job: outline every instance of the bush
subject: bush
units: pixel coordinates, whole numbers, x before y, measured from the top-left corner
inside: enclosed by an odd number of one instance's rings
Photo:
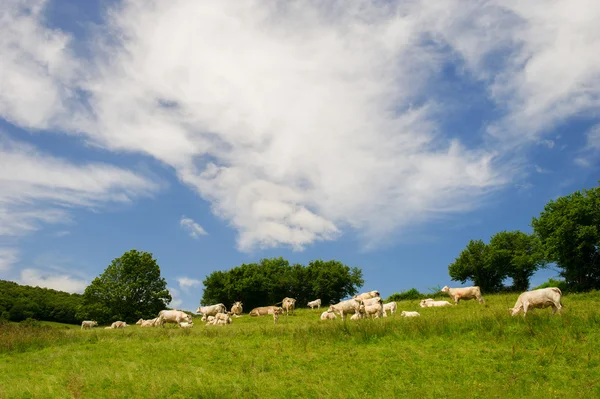
[[[548,281],[533,289],[539,289],[544,288],[555,287],[559,288],[562,292],[567,292],[568,290],[567,286],[566,281],[562,280],[558,280],[551,278]]]
[[[411,300],[418,300],[423,299],[427,297],[427,295],[420,293],[417,289],[413,288],[409,290],[398,293],[395,293],[391,295],[387,298],[386,302],[396,301]]]

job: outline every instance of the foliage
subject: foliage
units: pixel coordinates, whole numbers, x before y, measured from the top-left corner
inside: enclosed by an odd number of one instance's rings
[[[563,280],[558,280],[551,278],[549,280],[542,284],[534,288],[535,289],[539,289],[552,287],[556,287],[558,288],[564,293],[568,292],[568,288],[566,282]]]
[[[76,313],[78,308],[82,302],[82,296],[79,294],[72,294],[51,289],[37,287],[25,286],[9,281],[0,280],[0,318],[17,322],[30,318],[41,320],[61,322],[64,323],[77,323]]]
[[[416,288],[412,288],[409,290],[398,293],[394,293],[387,298],[386,302],[410,300],[419,300],[427,298],[429,296],[419,292]]]
[[[508,276],[514,281],[511,290],[522,291],[528,289],[530,277],[543,265],[543,254],[540,241],[536,236],[526,234],[520,231],[502,231],[491,237],[489,244],[485,244],[482,240],[471,240],[466,247],[449,267],[449,274],[453,280],[464,282],[471,280],[474,284],[479,286],[483,292],[498,292],[504,289],[503,282]]]
[[[569,195],[548,202],[538,218],[533,218],[532,225],[535,232],[540,238],[548,261],[556,263],[561,270],[560,274],[565,280],[568,287],[573,290],[600,289],[600,186],[589,190],[577,191]]]
[[[160,276],[160,268],[151,253],[134,250],[125,253],[119,258],[114,259],[101,275],[93,280],[83,293],[83,304],[78,314],[79,319],[92,319],[101,324],[118,320],[133,322],[141,318],[151,318],[156,317],[157,313],[165,308],[172,298],[166,287],[166,280]]]
[[[15,327],[0,330],[0,398],[110,398],[114,397],[175,398],[271,398],[294,397],[360,398],[369,397],[394,398],[414,397],[425,398],[537,398],[599,397],[600,391],[600,322],[597,312],[598,292],[565,295],[563,314],[552,316],[550,309],[540,309],[526,316],[511,317],[506,310],[516,302],[518,294],[486,295],[486,306],[470,301],[448,308],[419,308],[417,302],[398,302],[398,310],[419,310],[421,317],[408,319],[398,316],[375,320],[319,321],[320,310],[299,309],[294,317],[282,317],[275,326],[271,317],[242,317],[225,327],[196,325],[191,329],[129,327],[123,330],[44,329]],[[365,383],[375,377],[386,376],[385,383]]]
[[[343,298],[356,294],[358,288],[364,284],[361,270],[355,267],[349,267],[336,260],[325,261],[319,260],[311,261],[306,267],[299,264],[290,265],[288,261],[280,257],[279,258],[261,259],[259,263],[242,264],[227,271],[216,271],[207,276],[203,283],[205,288],[201,302],[202,305],[222,303],[228,308],[236,301],[242,301],[245,309],[251,309],[258,306],[270,305],[281,302],[284,297],[292,297],[296,299],[297,306],[303,306],[309,301],[320,297],[324,305],[339,301]]]

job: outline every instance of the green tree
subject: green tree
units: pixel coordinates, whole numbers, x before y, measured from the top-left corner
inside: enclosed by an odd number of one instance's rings
[[[77,316],[84,318],[95,319],[100,323],[104,323],[117,320],[132,322],[140,318],[150,318],[155,317],[159,311],[165,309],[172,298],[166,287],[166,280],[160,276],[160,268],[151,253],[134,250],[125,253],[119,258],[114,259],[101,275],[93,280],[91,284],[87,287],[83,295],[83,304]]]
[[[449,274],[452,280],[464,283],[469,279],[476,285],[480,287],[483,292],[498,292],[502,287],[502,282],[506,276],[506,269],[497,266],[502,264],[499,262],[493,262],[494,254],[490,254],[490,248],[481,240],[471,240],[466,247],[449,267]]]
[[[548,202],[538,218],[533,217],[532,224],[535,233],[540,237],[545,253],[546,260],[555,263],[561,271],[560,275],[564,278],[569,289],[578,290],[600,289],[600,186],[587,190],[577,191],[567,196],[557,198]]]

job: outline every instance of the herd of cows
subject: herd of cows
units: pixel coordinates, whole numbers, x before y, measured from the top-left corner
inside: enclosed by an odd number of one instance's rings
[[[397,302],[383,303],[380,293],[376,290],[356,295],[350,299],[331,305],[320,316],[320,320],[332,320],[337,318],[337,313],[344,321],[349,314],[352,320],[387,317],[387,311],[392,315],[396,315],[397,307]],[[562,293],[560,289],[555,287],[546,288],[523,292],[518,298],[513,308],[508,309],[513,316],[522,311],[525,317],[529,309],[552,307],[553,314],[562,310]],[[232,317],[242,317],[242,302],[235,302],[229,312],[222,303],[197,308],[196,313],[203,315],[201,319],[207,325],[223,325],[232,324]],[[461,300],[477,299],[479,303],[485,303],[478,286],[459,288],[450,288],[446,286],[440,291],[448,294],[454,305],[447,301],[438,301],[428,298],[420,301],[420,308],[434,307],[457,306]],[[175,310],[161,310],[156,318],[147,320],[140,319],[136,324],[146,327],[152,327],[163,326],[167,323],[174,323],[183,328],[193,327],[192,317],[183,311]],[[282,313],[293,314],[296,304],[296,299],[287,297],[282,300],[281,306],[266,306],[254,308],[249,312],[250,316],[272,315],[275,325]],[[115,321],[105,329],[116,329],[128,327],[127,323],[122,321]],[[99,324],[95,321],[82,321],[81,329],[91,328]],[[321,300],[317,299],[307,303],[307,307],[321,309]],[[421,315],[415,311],[401,311],[401,317],[414,317]]]

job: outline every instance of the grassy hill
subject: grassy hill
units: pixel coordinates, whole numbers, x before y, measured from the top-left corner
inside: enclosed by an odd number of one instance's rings
[[[71,397],[94,398],[247,398],[361,398],[367,397],[388,398],[447,398],[600,397],[600,317],[597,312],[600,292],[563,296],[563,315],[552,316],[550,309],[536,310],[525,319],[521,316],[511,317],[507,309],[516,302],[517,294],[487,295],[485,306],[471,301],[450,308],[420,309],[417,301],[399,302],[398,316],[379,320],[341,321],[319,321],[320,312],[303,309],[274,325],[271,317],[252,318],[245,315],[228,326],[205,326],[197,319],[192,330],[173,327],[143,329],[135,326],[122,330],[88,330],[12,325],[0,327],[0,398],[60,398]],[[419,310],[421,318],[405,319],[399,317],[400,310]]]

